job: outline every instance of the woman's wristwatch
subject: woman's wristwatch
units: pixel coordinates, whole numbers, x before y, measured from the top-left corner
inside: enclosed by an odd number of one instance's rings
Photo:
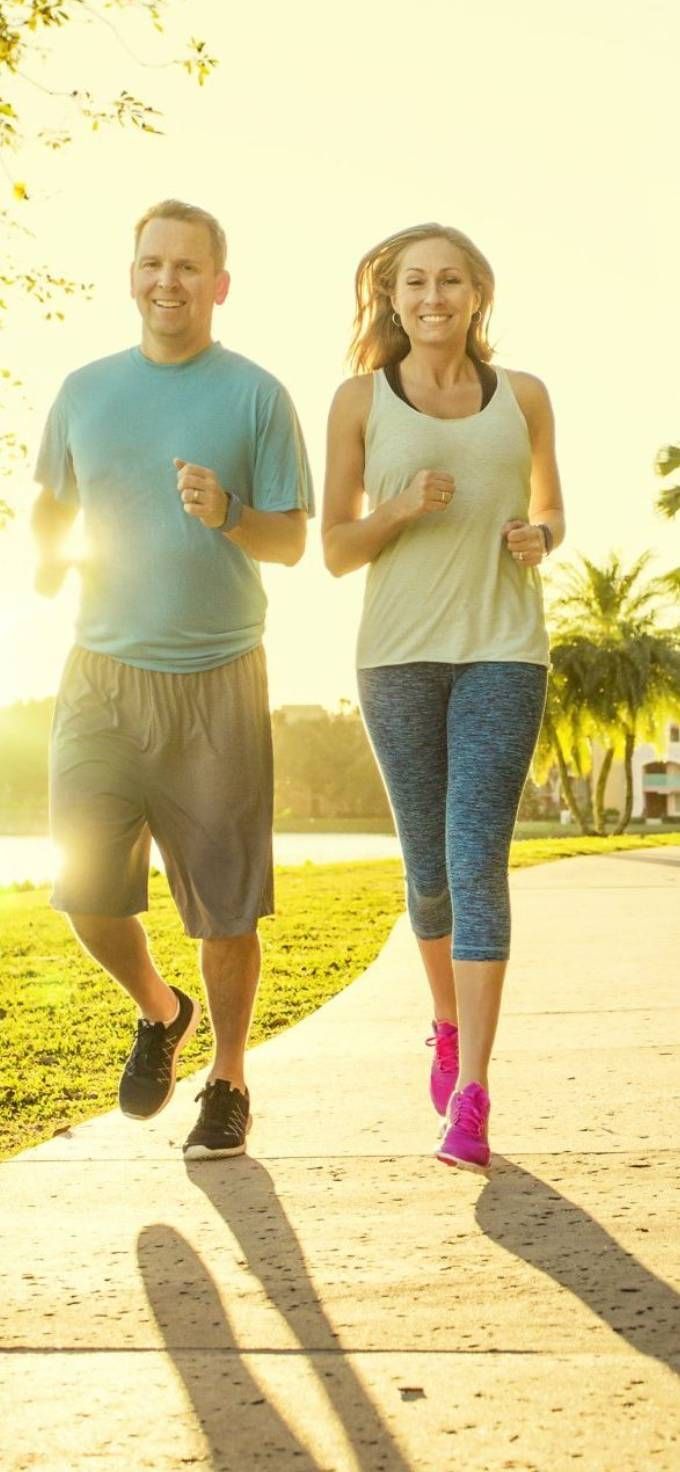
[[[552,530],[548,525],[544,523],[536,524],[543,534],[545,549],[545,556],[549,555],[553,547],[554,541]]]
[[[243,504],[233,491],[224,491],[227,498],[227,505],[223,522],[219,525],[218,530],[226,532],[230,531],[239,524],[243,511]]]

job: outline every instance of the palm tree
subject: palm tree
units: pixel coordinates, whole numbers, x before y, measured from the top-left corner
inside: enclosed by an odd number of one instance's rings
[[[631,819],[633,799],[633,753],[640,739],[649,739],[660,747],[668,718],[680,710],[680,628],[673,608],[673,622],[665,622],[671,612],[668,577],[641,581],[652,554],[644,552],[628,570],[614,553],[601,568],[583,556],[578,566],[567,567],[551,611],[557,627],[552,650],[554,697],[560,707],[562,727],[580,733],[576,748],[584,739],[598,739],[605,751],[594,795],[595,831],[604,832],[604,793],[613,758],[623,759],[626,786],[624,803],[615,832],[623,832]],[[548,730],[560,727],[548,717]],[[574,721],[580,711],[580,724]]]
[[[589,804],[576,795],[575,778],[588,778],[592,763],[592,719],[583,698],[584,671],[581,667],[581,652],[575,643],[564,641],[552,647],[552,658],[543,723],[533,763],[533,780],[539,785],[545,782],[551,768],[557,763],[563,797],[572,817],[583,834],[593,834]]]
[[[669,445],[661,448],[656,456],[655,469],[657,474],[664,477],[673,473],[680,468],[680,445]],[[665,515],[670,518],[674,517],[680,510],[680,483],[672,486],[667,486],[660,494],[657,501],[657,508]]]

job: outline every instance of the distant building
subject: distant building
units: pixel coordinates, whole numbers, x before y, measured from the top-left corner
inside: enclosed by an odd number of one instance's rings
[[[671,722],[668,727],[665,760],[660,760],[657,753],[651,745],[645,745],[636,749],[633,766],[634,776],[634,813],[649,819],[680,818],[680,722]]]
[[[633,819],[652,821],[680,819],[680,722],[674,720],[668,724],[662,757],[651,743],[640,744],[635,750],[633,758]],[[616,761],[612,765],[606,788],[605,807],[622,810],[625,796],[625,776],[622,762]],[[596,778],[604,753],[597,749],[594,760],[593,782]]]
[[[323,705],[296,705],[292,704],[280,707],[273,713],[289,724],[317,721],[328,714]]]

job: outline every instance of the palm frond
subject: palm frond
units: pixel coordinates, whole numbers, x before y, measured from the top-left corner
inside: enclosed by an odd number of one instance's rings
[[[672,444],[662,447],[658,452],[655,459],[654,467],[657,474],[661,476],[665,476],[680,468],[680,446]]]
[[[675,485],[667,488],[661,492],[657,500],[656,505],[657,509],[670,520],[680,511],[680,485]]]

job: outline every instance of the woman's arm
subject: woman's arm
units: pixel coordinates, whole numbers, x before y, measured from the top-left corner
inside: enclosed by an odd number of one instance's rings
[[[519,405],[527,422],[532,449],[531,492],[529,519],[532,525],[547,525],[552,533],[553,545],[558,546],[565,537],[564,507],[555,450],[555,428],[552,406],[545,384],[538,378],[528,373],[512,372],[509,376]]]
[[[528,522],[512,519],[501,528],[510,553],[516,561],[527,567],[538,566],[550,550],[561,543],[565,534],[565,518],[555,451],[554,420],[550,400],[544,384],[537,378],[527,373],[509,372],[508,376],[519,406],[526,420],[532,448],[531,489]]]
[[[371,562],[408,525],[424,514],[439,510],[449,501],[455,489],[453,479],[443,472],[426,470],[418,473],[402,493],[386,501],[368,515],[364,515],[365,430],[371,405],[372,381],[369,376],[361,376],[342,383],[335,396],[329,413],[322,535],[325,563],[333,575],[341,576]]]

